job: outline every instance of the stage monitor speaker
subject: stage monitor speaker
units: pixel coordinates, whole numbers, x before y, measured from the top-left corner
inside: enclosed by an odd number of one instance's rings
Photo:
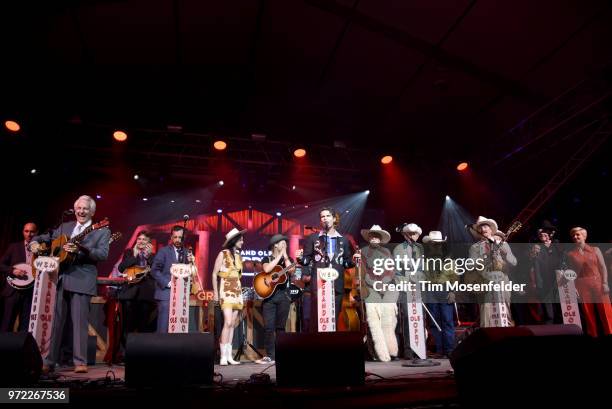
[[[22,332],[18,333],[0,333],[0,386],[23,386],[30,385],[38,381],[41,374],[42,366],[42,359],[36,342],[32,335],[28,332]]]
[[[277,335],[276,342],[276,377],[278,386],[285,387],[307,387],[348,386],[363,385],[365,381],[364,345],[361,334],[357,332],[335,332],[331,333],[282,333]]]
[[[208,333],[165,334],[152,333],[130,333],[127,340],[125,360],[125,378],[127,386],[134,387],[161,386],[191,386],[207,384],[212,384],[214,372],[214,358],[215,348],[213,335]]]
[[[581,329],[574,325],[542,325],[502,328],[482,328],[475,331],[456,347],[450,357],[451,364],[454,369],[461,404],[467,407],[502,406],[518,407],[526,402],[546,404],[565,404],[583,399],[585,394],[603,392],[597,387],[604,378],[602,368],[598,367],[603,354],[610,354],[603,351],[593,339],[582,334]]]

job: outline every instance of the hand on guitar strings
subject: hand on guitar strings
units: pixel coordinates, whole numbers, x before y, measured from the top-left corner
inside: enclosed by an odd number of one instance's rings
[[[63,250],[69,253],[76,253],[78,250],[78,246],[74,243],[67,243],[63,245]]]
[[[27,276],[27,272],[24,271],[20,269],[14,268],[13,269],[11,274],[16,277],[23,277]]]

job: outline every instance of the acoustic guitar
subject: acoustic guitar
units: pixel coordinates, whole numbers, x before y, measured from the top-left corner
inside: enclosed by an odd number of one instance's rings
[[[284,268],[278,265],[273,268],[273,270],[268,273],[262,271],[255,276],[253,282],[253,286],[255,291],[259,297],[266,299],[273,295],[277,286],[286,283],[288,279],[287,272],[297,264],[292,262],[292,264]]]

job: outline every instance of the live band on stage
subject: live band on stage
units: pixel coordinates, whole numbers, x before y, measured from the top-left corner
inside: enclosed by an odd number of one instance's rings
[[[84,194],[63,217],[75,217],[41,234],[33,221],[23,225],[23,240],[10,245],[0,261],[1,331],[29,331],[37,342],[43,359],[43,373],[50,373],[60,364],[66,329],[75,373],[88,372],[87,348],[91,302],[101,287],[106,289],[108,333],[108,363],[120,363],[128,335],[135,332],[186,333],[193,327],[190,305],[211,305],[214,313],[204,329],[216,332],[220,365],[240,365],[243,353],[234,353],[234,335],[256,304],[263,319],[263,347],[260,351],[244,340],[258,355],[257,364],[275,364],[275,337],[284,331],[315,332],[361,331],[369,359],[385,362],[402,359],[425,365],[429,358],[446,358],[454,349],[463,328],[467,333],[477,327],[506,327],[524,323],[579,325],[591,337],[612,333],[612,309],[610,305],[608,277],[611,252],[587,243],[587,228],[576,226],[568,232],[572,242],[561,246],[558,229],[546,221],[533,231],[536,241],[525,245],[519,255],[508,239],[523,226],[517,221],[502,233],[496,221],[482,216],[466,227],[475,240],[466,245],[462,262],[444,233],[434,229],[420,239],[424,231],[415,223],[404,223],[393,229],[402,240],[391,245],[391,233],[378,224],[360,230],[362,245],[351,235],[340,232],[340,214],[330,206],[317,209],[320,226],[304,237],[294,238],[279,229],[266,237],[267,249],[258,261],[242,259],[249,231],[239,224],[225,228],[223,243],[211,253],[212,271],[203,275],[197,255],[189,239],[188,215],[182,221],[169,224],[165,234],[169,241],[158,246],[152,232],[144,229],[135,231],[112,274],[99,271],[98,265],[109,258],[109,250],[122,236],[111,220],[96,217],[96,201]],[[515,273],[524,261],[528,275],[520,279]],[[245,276],[246,266],[255,271],[251,281]]]

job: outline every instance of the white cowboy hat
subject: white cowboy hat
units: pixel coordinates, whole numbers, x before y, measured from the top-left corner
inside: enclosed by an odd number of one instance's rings
[[[493,236],[498,230],[498,226],[495,220],[486,218],[480,215],[477,220],[471,227],[470,232],[475,239],[481,239],[479,227],[484,224],[487,224],[491,228]]]
[[[384,230],[378,225],[374,225],[369,229],[363,229],[361,230],[361,234],[364,239],[369,242],[370,239],[369,236],[371,233],[375,233],[381,236],[381,243],[387,243],[389,242],[391,237],[389,232],[388,232]]]
[[[418,233],[419,235],[419,237],[422,233],[422,229],[416,224],[414,223],[410,223],[405,225],[404,225],[401,231],[403,233]]]
[[[446,242],[447,238],[446,235],[443,239],[442,237],[442,233],[439,231],[430,231],[428,235],[423,237],[422,242],[425,243],[431,242],[436,243],[442,243]]]
[[[235,229],[237,228],[233,228],[225,235],[226,239],[222,246],[224,249],[230,241],[234,238],[238,236],[243,235],[247,230],[248,229],[241,230]]]

